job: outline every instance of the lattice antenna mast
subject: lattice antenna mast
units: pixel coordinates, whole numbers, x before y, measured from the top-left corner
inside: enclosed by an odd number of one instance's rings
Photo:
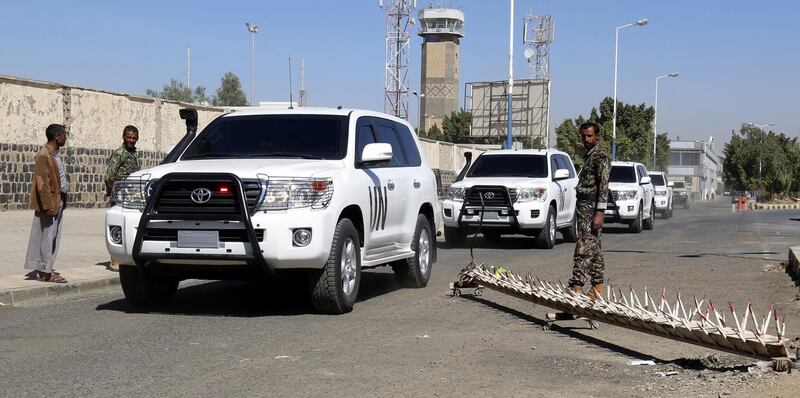
[[[524,27],[523,38],[523,42],[526,46],[524,53],[525,57],[528,59],[529,73],[531,79],[540,80],[550,80],[549,67],[549,55],[550,45],[554,38],[554,24],[550,15],[540,16],[529,15],[524,17],[523,25]]]
[[[416,0],[379,0],[380,7],[386,10],[386,27],[385,38],[386,42],[385,61],[385,82],[384,89],[385,95],[384,112],[404,119],[408,119],[409,79],[410,35],[411,27],[415,22],[411,15],[416,6]]]

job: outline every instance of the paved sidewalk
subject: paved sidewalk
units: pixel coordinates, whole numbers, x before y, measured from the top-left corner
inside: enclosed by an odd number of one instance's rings
[[[25,278],[29,271],[23,268],[33,215],[32,211],[17,210],[0,212],[0,244],[2,255],[0,259],[0,305],[15,305],[28,300],[47,298],[62,295],[78,294],[82,291],[101,288],[107,288],[118,284],[118,274],[107,270],[106,267],[110,259],[105,247],[103,230],[105,209],[75,209],[67,208],[64,215],[60,250],[56,258],[55,269],[70,282],[66,284],[45,283]]]

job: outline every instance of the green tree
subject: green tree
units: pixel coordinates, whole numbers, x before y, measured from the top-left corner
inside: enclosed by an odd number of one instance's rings
[[[790,138],[781,133],[766,132],[757,127],[749,125],[743,125],[738,134],[734,134],[728,144],[724,146],[723,174],[727,183],[734,189],[739,190],[767,191],[770,197],[776,196],[784,196],[800,190],[800,151],[798,145],[797,138]]]
[[[205,87],[199,86],[195,88],[194,92],[178,80],[171,79],[169,84],[165,84],[160,92],[156,90],[150,89],[146,89],[146,95],[161,98],[167,100],[178,101],[190,103],[203,103],[208,101],[207,97],[205,95]]]
[[[434,124],[427,132],[425,135],[425,138],[442,141],[443,139],[443,134],[442,132],[437,125]]]
[[[442,140],[444,141],[456,143],[464,143],[469,142],[469,135],[472,118],[471,112],[460,109],[459,111],[453,112],[448,116],[445,116],[442,123]]]
[[[228,72],[222,77],[220,86],[217,90],[215,95],[212,100],[213,105],[218,106],[244,106],[248,105],[245,93],[242,89],[240,79],[233,72]]]

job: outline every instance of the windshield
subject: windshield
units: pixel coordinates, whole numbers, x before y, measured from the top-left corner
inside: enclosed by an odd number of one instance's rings
[[[291,158],[314,159],[342,159],[346,156],[347,140],[347,117],[334,115],[254,115],[225,117],[220,118],[210,125],[194,140],[183,154],[182,159],[249,158]]]
[[[652,174],[650,175],[651,179],[651,182],[656,186],[665,186],[666,184],[663,175],[659,174]]]
[[[512,177],[544,178],[549,175],[546,160],[546,156],[540,155],[487,155],[478,157],[466,177]]]
[[[674,182],[674,188],[685,188],[685,183],[683,182]]]
[[[636,173],[634,167],[630,166],[612,166],[610,173],[610,182],[627,183],[636,183]]]

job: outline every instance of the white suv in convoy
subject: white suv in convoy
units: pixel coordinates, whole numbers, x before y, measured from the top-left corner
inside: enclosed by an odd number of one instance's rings
[[[350,312],[357,298],[363,268],[390,264],[400,282],[410,287],[425,287],[436,259],[435,231],[439,212],[435,175],[422,157],[417,138],[408,122],[382,113],[357,110],[302,108],[292,110],[234,112],[217,118],[195,137],[187,119],[188,134],[166,159],[175,161],[140,171],[115,184],[113,194],[116,205],[107,211],[105,234],[108,252],[120,262],[120,280],[125,296],[135,306],[149,306],[169,303],[181,279],[253,279],[262,275],[293,271],[308,278],[311,301],[316,310],[329,313]]]
[[[651,177],[651,182],[654,186],[655,191],[654,200],[656,211],[664,218],[671,218],[673,215],[673,187],[674,183],[669,181],[665,173],[663,172],[649,172],[649,176]]]
[[[576,238],[575,212],[577,176],[571,159],[565,152],[551,150],[493,150],[481,154],[468,168],[462,180],[452,184],[442,205],[445,238],[449,245],[457,246],[463,243],[467,234],[479,228],[486,239],[496,241],[504,234],[523,234],[536,237],[537,247],[552,249],[556,240],[556,231],[560,229],[566,241],[574,242]]]
[[[655,190],[645,166],[637,162],[626,162],[614,161],[611,168],[609,182],[610,202],[605,214],[606,221],[628,223],[630,232],[639,233],[643,229],[651,230],[654,226],[655,214],[654,194]]]

